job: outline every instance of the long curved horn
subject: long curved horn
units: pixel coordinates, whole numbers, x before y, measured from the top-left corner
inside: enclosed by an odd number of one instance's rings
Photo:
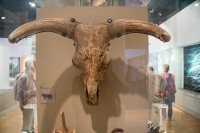
[[[30,35],[39,33],[44,32],[53,32],[61,35],[65,37],[67,37],[71,39],[74,39],[74,34],[76,26],[80,23],[78,22],[76,22],[75,19],[71,18],[71,20],[63,18],[48,18],[46,19],[42,19],[33,21],[25,24],[21,26],[16,29],[9,35],[8,39],[10,43],[15,43],[26,37]]]
[[[107,25],[109,37],[110,40],[123,35],[131,33],[141,33],[151,35],[159,39],[164,42],[166,42],[170,41],[171,37],[170,37],[169,33],[160,27],[152,23],[138,20],[132,19],[120,19],[113,21],[110,19],[109,18],[106,24],[108,24]]]

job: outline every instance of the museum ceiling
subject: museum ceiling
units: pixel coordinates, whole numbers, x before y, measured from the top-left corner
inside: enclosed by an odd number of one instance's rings
[[[107,1],[101,0],[0,0],[0,37],[3,38],[7,38],[8,35],[16,28],[25,23],[36,19],[36,8],[51,7],[56,7],[85,6],[91,6],[95,5],[106,6],[131,6],[144,7],[148,7],[148,12],[149,16],[148,17],[149,21],[156,24],[160,24],[168,19],[175,14],[183,9],[190,4],[196,0],[104,0]]]

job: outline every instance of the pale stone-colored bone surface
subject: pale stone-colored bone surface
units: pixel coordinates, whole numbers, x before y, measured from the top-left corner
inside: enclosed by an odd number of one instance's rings
[[[118,19],[116,20],[108,19],[106,23],[84,23],[76,21],[74,18],[69,19],[63,18],[45,18],[47,19],[42,19],[27,23],[21,26],[11,33],[8,39],[12,43],[18,42],[25,37],[34,34],[44,32],[52,32],[56,33],[73,40],[74,41],[75,51],[72,60],[73,65],[77,68],[81,70],[82,74],[81,75],[81,79],[83,83],[86,96],[86,102],[90,105],[99,105],[100,92],[99,87],[100,83],[103,79],[103,74],[105,70],[109,67],[110,59],[109,52],[108,54],[109,41],[118,37],[120,37],[126,34],[135,33],[140,33],[154,36],[164,42],[168,42],[170,39],[170,35],[165,30],[154,24],[148,22],[132,19]]]

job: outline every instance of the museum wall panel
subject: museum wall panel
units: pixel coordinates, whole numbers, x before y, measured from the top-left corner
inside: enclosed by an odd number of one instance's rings
[[[193,3],[187,7],[169,19],[159,26],[167,30],[171,36],[171,40],[169,42],[165,43],[162,42],[150,36],[149,37],[149,43],[153,45],[150,45],[149,48],[150,53],[157,52],[180,46],[186,46],[194,44],[198,42],[200,42],[199,33],[200,35],[200,24],[199,26],[200,19],[199,14],[200,16],[200,8],[195,6],[195,3]]]
[[[2,45],[8,47],[10,52],[9,53],[9,57],[18,57],[31,55],[32,51],[32,38],[29,38],[23,39],[16,44],[18,45],[11,44],[8,40],[7,38],[0,38],[0,45]]]
[[[9,86],[9,48],[5,46],[0,45],[0,73],[1,71],[0,78],[0,89],[3,89]]]
[[[38,125],[38,129],[39,133],[47,133],[51,132],[55,129],[61,130],[61,123],[60,112],[64,109],[66,121],[66,124],[69,130],[76,129],[77,133],[92,133],[96,132],[105,133],[110,132],[115,128],[123,128],[126,133],[138,132],[142,133],[147,131],[148,110],[148,97],[144,87],[134,85],[134,83],[127,85],[126,78],[126,64],[125,53],[126,49],[142,49],[147,51],[148,47],[148,39],[147,35],[132,34],[127,36],[123,36],[114,40],[110,41],[109,53],[111,57],[111,64],[104,74],[104,79],[100,86],[100,103],[96,106],[89,106],[86,102],[85,94],[82,82],[80,79],[80,70],[75,68],[72,64],[72,59],[74,51],[73,41],[69,39],[53,33],[43,33],[36,36],[37,54],[37,103]],[[128,18],[133,18],[147,21],[147,8],[136,8],[114,7],[110,8],[104,7],[97,8],[89,7],[68,8],[45,8],[37,9],[37,19],[46,18],[75,18],[76,21],[94,23],[101,22],[105,22],[109,19]],[[40,103],[43,99],[41,92],[45,91],[45,89],[55,94],[55,103]],[[146,56],[146,66],[147,64],[147,54]],[[143,90],[135,91],[140,89],[144,89]]]
[[[10,50],[9,52],[9,47],[8,47],[1,45],[0,46],[0,117],[7,113],[11,110],[12,110],[17,107],[16,106],[17,102],[14,100],[13,96],[13,92],[11,88],[10,89],[9,80],[9,56]]]

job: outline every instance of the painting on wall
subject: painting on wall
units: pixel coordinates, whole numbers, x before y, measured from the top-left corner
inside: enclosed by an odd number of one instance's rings
[[[200,55],[200,43],[195,45],[184,47],[184,89],[185,89],[196,92],[200,93],[200,59],[199,61]]]
[[[9,74],[10,78],[15,78],[16,75],[20,73],[20,69],[19,71],[20,65],[20,58],[18,57],[10,57],[9,60]]]

